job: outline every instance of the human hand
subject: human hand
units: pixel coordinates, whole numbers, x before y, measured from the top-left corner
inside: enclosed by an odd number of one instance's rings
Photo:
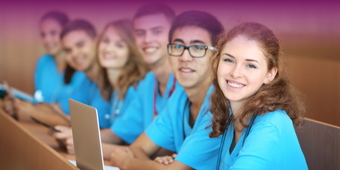
[[[15,113],[14,102],[9,96],[5,96],[5,97],[2,103],[3,107],[2,105],[3,110],[9,114],[9,115],[13,116]]]
[[[134,157],[132,151],[127,147],[119,147],[118,149],[117,147],[111,155],[111,165],[114,166],[118,167],[123,170],[124,168],[125,162],[128,158],[132,158]]]
[[[25,101],[19,100],[15,100],[14,103],[14,107],[16,115],[19,121],[20,120],[31,120],[30,117],[35,111],[36,113],[36,109],[35,107],[32,103]]]
[[[173,153],[175,154],[172,154],[172,156],[168,156],[158,157],[155,158],[154,161],[159,163],[167,165],[173,163],[175,158],[177,157],[177,154]]]
[[[55,129],[59,130],[61,132],[54,132],[53,135],[56,139],[58,141],[59,145],[67,147],[66,148],[68,153],[70,154],[74,154],[74,147],[73,138],[72,129],[70,127],[62,126],[55,126]]]
[[[51,105],[46,103],[42,102],[44,103],[39,103],[35,105],[36,109],[42,111],[43,112],[50,113],[54,113],[54,111],[52,107],[50,106]]]

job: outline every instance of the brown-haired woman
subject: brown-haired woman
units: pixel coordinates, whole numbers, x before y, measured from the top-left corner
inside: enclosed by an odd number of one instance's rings
[[[112,132],[110,133],[111,129],[109,128],[113,123],[116,117],[121,115],[134,98],[137,92],[136,89],[139,82],[145,76],[149,69],[136,49],[132,34],[132,23],[128,20],[117,20],[119,21],[112,22],[107,25],[102,33],[99,37],[99,41],[97,47],[97,58],[101,67],[99,77],[97,83],[101,93],[102,98],[106,100],[111,100],[111,111],[107,114],[98,114],[98,118],[100,123],[102,142],[119,144],[124,142],[118,137],[112,136]],[[70,128],[60,126],[55,127],[63,132],[61,133],[55,133],[55,137],[60,140],[64,140],[64,143],[67,147],[68,153],[74,153],[72,134]],[[104,158],[109,159],[112,151],[117,146],[103,144]]]
[[[212,126],[213,130],[210,134],[210,137],[217,137],[223,135],[222,139],[216,167],[216,169],[308,169],[307,165],[294,129],[294,125],[300,125],[305,113],[304,107],[299,94],[289,82],[280,53],[280,46],[277,38],[272,31],[263,25],[256,23],[246,22],[235,27],[230,31],[220,36],[217,46],[218,50],[212,60],[213,76],[213,83],[215,90],[211,97],[211,112],[213,115]]]
[[[108,121],[107,127],[109,127],[116,116],[126,108],[134,97],[139,81],[144,78],[149,69],[137,50],[135,45],[132,33],[132,23],[128,20],[118,20],[110,23],[106,26],[103,32],[100,36],[97,48],[98,59],[101,66],[101,73],[98,82],[102,97],[112,102],[111,113],[110,115],[105,115],[105,117]]]

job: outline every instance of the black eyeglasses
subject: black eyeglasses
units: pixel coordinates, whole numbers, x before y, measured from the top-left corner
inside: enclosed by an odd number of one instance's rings
[[[185,50],[188,49],[189,53],[192,57],[197,57],[195,58],[204,57],[206,53],[206,52],[208,49],[212,51],[218,50],[216,48],[212,47],[210,47],[202,45],[195,45],[187,46],[176,44],[168,44],[168,54],[172,56],[182,56]]]

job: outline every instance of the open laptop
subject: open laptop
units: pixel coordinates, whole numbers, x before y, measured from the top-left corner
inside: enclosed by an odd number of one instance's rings
[[[96,108],[87,105],[71,99],[69,99],[69,103],[71,122],[73,137],[74,145],[76,160],[76,166],[83,170],[118,170],[120,169],[115,167],[109,166],[104,167],[102,150],[100,132],[98,120],[97,112]]]

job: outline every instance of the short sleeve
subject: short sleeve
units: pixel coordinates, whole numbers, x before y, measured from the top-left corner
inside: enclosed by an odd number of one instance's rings
[[[34,75],[35,90],[37,90],[41,88],[40,85],[41,80],[42,82],[42,74],[44,67],[47,63],[48,56],[44,55],[41,57],[40,57],[37,63]]]
[[[187,137],[182,146],[180,150],[176,159],[175,160],[179,161],[195,169],[203,169],[201,170],[213,169],[215,168],[218,152],[221,140],[221,137],[214,138],[210,138],[208,134],[212,131],[211,127],[207,128],[209,126],[211,119],[211,114],[204,114],[202,119],[197,130],[191,135]]]
[[[143,122],[143,114],[142,103],[140,93],[138,93],[131,103],[125,110],[122,114],[124,115],[118,116],[117,116],[116,120],[114,120],[112,127],[111,125],[111,130],[124,141],[130,144],[133,143],[136,138],[144,131]]]
[[[174,130],[173,124],[172,124],[170,115],[175,113],[171,113],[171,110],[177,110],[175,109],[170,109],[169,104],[168,104],[166,108],[158,115],[152,123],[145,131],[146,135],[156,144],[161,147],[175,152],[176,151],[174,139],[174,134],[173,130]],[[172,99],[173,98],[169,99],[172,100]]]

